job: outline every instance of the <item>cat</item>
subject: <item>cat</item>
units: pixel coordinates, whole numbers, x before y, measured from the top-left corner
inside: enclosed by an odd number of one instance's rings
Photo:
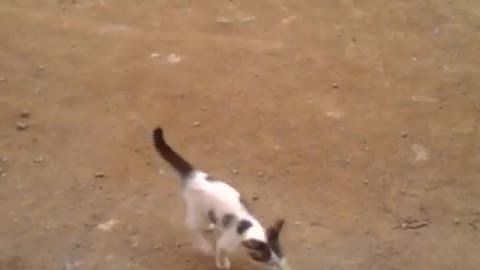
[[[182,185],[183,196],[186,202],[186,225],[193,237],[193,245],[205,254],[214,255],[217,269],[230,269],[231,263],[228,256],[242,246],[247,248],[250,258],[257,262],[276,267],[286,266],[286,260],[279,239],[285,220],[279,219],[271,226],[265,229],[254,216],[240,196],[238,191],[226,183],[216,179],[201,171],[196,169],[168,145],[164,139],[164,131],[159,127],[153,130],[153,143],[159,155],[176,170],[180,177]],[[203,232],[214,230],[219,233],[214,250],[211,245],[205,238]]]

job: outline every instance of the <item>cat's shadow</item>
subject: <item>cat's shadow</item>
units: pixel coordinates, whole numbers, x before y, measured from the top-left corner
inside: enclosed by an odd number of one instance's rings
[[[180,268],[178,269],[193,270],[217,270],[215,263],[215,259],[213,255],[209,256],[202,254],[194,249],[190,246],[185,246],[183,250],[181,257],[187,258],[185,264],[185,268]],[[230,256],[230,260],[232,265],[230,270],[264,270],[268,268],[266,268],[254,263],[249,261],[245,254],[239,250],[239,252],[235,253]]]
[[[141,269],[154,270],[160,269],[179,270],[217,270],[215,263],[215,259],[213,255],[205,255],[194,249],[190,243],[183,243],[181,246],[169,245],[170,247],[155,252],[151,252],[146,256],[140,256],[137,262],[141,267]],[[247,255],[240,251],[231,255],[230,258],[232,265],[231,270],[265,270],[267,268],[249,261]]]

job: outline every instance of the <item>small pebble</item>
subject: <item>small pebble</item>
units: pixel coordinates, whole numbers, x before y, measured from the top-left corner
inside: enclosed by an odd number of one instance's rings
[[[174,64],[178,63],[184,59],[180,56],[174,53],[172,53],[168,55],[167,60],[169,63]]]
[[[369,180],[368,179],[364,179],[363,182],[364,184],[368,185],[369,184]]]
[[[120,222],[119,221],[118,219],[111,219],[103,223],[97,225],[97,228],[102,231],[105,232],[111,231],[115,225],[116,225]]]
[[[263,177],[264,173],[263,175],[263,172],[259,171],[261,172],[258,172],[258,175],[259,177]]]
[[[41,157],[34,158],[33,161],[35,163],[41,163],[45,160],[44,157],[40,156]]]
[[[299,226],[303,224],[299,221],[296,221],[293,223],[297,226]]]
[[[336,89],[340,87],[339,86],[337,83],[333,83],[332,86],[335,90]]]
[[[17,130],[21,131],[25,130],[30,126],[26,123],[22,122],[18,122],[16,125]]]
[[[138,247],[139,244],[137,240],[133,240],[131,244],[132,247],[134,248]]]
[[[1,83],[6,82],[6,78],[2,77],[1,76],[0,81]]]
[[[309,225],[312,226],[321,226],[321,224],[317,221],[311,221]]]
[[[216,21],[217,23],[228,24],[232,22],[233,21],[229,19],[224,17],[220,17],[216,19]]]
[[[80,261],[67,261],[63,267],[62,269],[65,270],[73,270],[80,266]]]
[[[202,109],[201,107],[202,111],[206,111],[208,107],[206,106],[202,106]]]
[[[31,114],[30,113],[29,111],[23,111],[20,113],[20,117],[23,118],[29,118]]]
[[[401,137],[404,138],[406,138],[408,135],[408,133],[404,131],[404,132],[401,133]]]
[[[199,121],[195,121],[193,124],[194,127],[198,127],[200,124],[200,122]]]
[[[233,174],[237,175],[239,173],[238,170],[234,169],[232,171]]]
[[[132,225],[128,225],[126,229],[127,229],[127,231],[130,235],[134,235],[138,234],[138,229],[137,229],[133,226]]]
[[[182,243],[178,242],[174,245],[178,248],[180,248],[182,245]]]
[[[4,163],[8,162],[8,158],[4,157],[0,160]]]
[[[460,220],[457,218],[456,217],[453,221],[454,224],[456,225],[460,224]]]
[[[257,196],[253,196],[252,199],[254,201],[258,201],[259,199],[259,197]]]
[[[103,178],[105,177],[105,173],[101,171],[98,171],[94,173],[94,177],[97,178]]]

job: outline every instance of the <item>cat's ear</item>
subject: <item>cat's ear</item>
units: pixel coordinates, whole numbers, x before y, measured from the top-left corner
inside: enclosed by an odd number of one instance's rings
[[[267,238],[270,239],[277,239],[282,229],[285,222],[285,220],[283,219],[277,219],[274,224],[267,229]]]
[[[284,223],[285,225],[285,220],[283,219],[277,219],[273,226],[273,228],[279,232],[282,230]]]
[[[284,225],[285,221],[284,219],[277,219],[274,224],[267,229],[266,234],[268,241],[269,246],[279,259],[282,259],[284,256],[283,249],[282,249],[279,236],[281,232]]]

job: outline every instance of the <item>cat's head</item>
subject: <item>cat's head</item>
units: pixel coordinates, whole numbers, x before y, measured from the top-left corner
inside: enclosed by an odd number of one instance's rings
[[[278,219],[275,223],[267,228],[265,232],[265,241],[253,238],[242,241],[243,246],[245,246],[248,250],[249,256],[254,260],[258,262],[264,263],[271,266],[279,266],[284,263],[285,260],[283,250],[280,241],[280,234],[282,230],[285,220],[283,219]]]

